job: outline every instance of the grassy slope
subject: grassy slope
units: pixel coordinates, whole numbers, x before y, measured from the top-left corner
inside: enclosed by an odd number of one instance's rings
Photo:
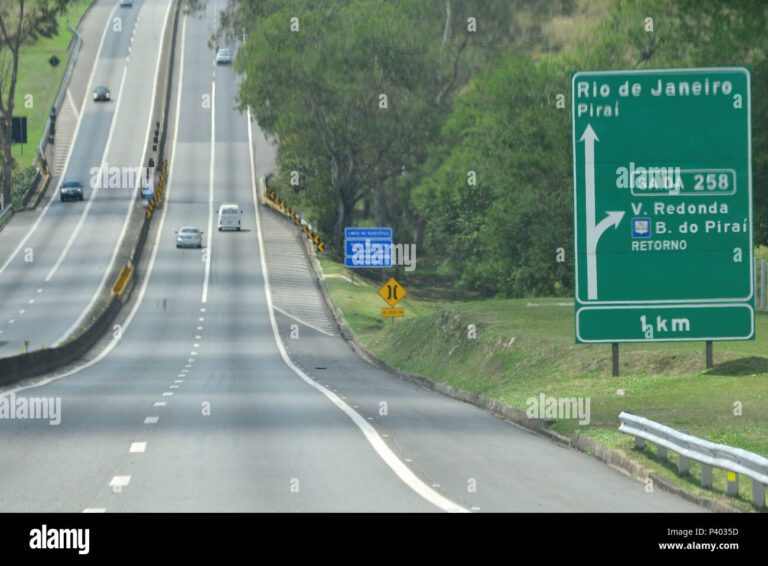
[[[20,56],[19,71],[15,101],[17,116],[28,116],[28,143],[23,145],[15,144],[12,153],[17,161],[17,167],[24,167],[34,162],[36,148],[40,141],[50,108],[53,103],[69,59],[67,48],[72,35],[67,26],[67,22],[75,27],[92,0],[76,0],[65,13],[59,16],[59,34],[51,38],[40,38],[33,43],[24,45]],[[55,69],[47,62],[54,53],[61,61]],[[25,107],[25,98],[28,94],[32,95],[32,108]]]
[[[394,366],[422,374],[451,385],[499,399],[512,406],[525,410],[527,399],[543,393],[555,397],[588,397],[591,401],[591,423],[583,427],[574,420],[555,421],[551,428],[568,435],[575,429],[625,451],[647,467],[659,470],[672,468],[671,463],[660,463],[650,456],[632,451],[632,439],[617,432],[619,411],[635,413],[708,439],[768,455],[768,313],[757,315],[757,339],[753,341],[715,343],[715,367],[709,371],[704,370],[704,346],[700,343],[646,345],[621,345],[621,378],[610,377],[610,347],[598,345],[575,345],[573,335],[573,306],[559,306],[563,299],[494,300],[446,303],[419,301],[419,289],[409,289],[410,295],[399,306],[405,307],[406,319],[386,323],[378,313],[385,304],[376,294],[379,282],[354,285],[338,275],[346,273],[343,266],[321,259],[331,295],[360,339],[378,356]],[[694,466],[691,480],[675,479],[694,488],[700,471]],[[467,325],[476,325],[477,339],[467,339]],[[716,473],[717,487],[724,490],[724,478]],[[736,402],[742,405],[742,416],[733,415]],[[742,495],[748,500],[748,482],[742,482]]]

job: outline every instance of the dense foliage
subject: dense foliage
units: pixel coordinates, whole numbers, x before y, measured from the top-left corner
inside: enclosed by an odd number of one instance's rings
[[[768,134],[764,125],[768,116],[768,4],[760,0],[616,0],[589,22],[589,31],[570,43],[558,42],[547,30],[549,24],[582,13],[584,1],[537,2],[517,0],[355,0],[313,1],[241,0],[221,19],[228,34],[248,34],[237,65],[245,75],[240,102],[249,105],[261,126],[280,140],[277,188],[300,207],[338,245],[344,225],[393,225],[398,242],[417,242],[421,268],[455,286],[495,297],[569,293],[572,285],[572,206],[569,75],[573,70],[745,65],[752,70],[753,159],[756,245],[768,242]]]

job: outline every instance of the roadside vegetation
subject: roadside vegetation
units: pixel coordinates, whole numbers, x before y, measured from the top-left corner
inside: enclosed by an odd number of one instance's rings
[[[22,169],[34,162],[37,148],[43,133],[50,109],[54,101],[66,68],[69,58],[68,48],[72,35],[66,24],[76,26],[92,0],[73,0],[67,4],[66,10],[57,16],[56,34],[49,37],[40,37],[22,46],[19,63],[20,67],[15,99],[16,115],[28,117],[28,144],[14,144],[13,151],[16,169]],[[59,60],[58,66],[52,67],[48,61],[55,55]],[[27,94],[32,96],[32,108],[27,108],[25,104]]]
[[[236,3],[223,19],[222,33],[248,34],[236,67],[248,75],[239,94],[264,129],[279,138],[279,169],[271,185],[338,249],[343,226],[392,225],[397,242],[417,244],[420,276],[480,297],[568,296],[572,294],[572,170],[570,144],[570,71],[579,70],[706,66],[749,66],[752,73],[754,224],[755,244],[768,244],[768,176],[768,132],[760,126],[768,117],[768,4],[759,0],[642,0],[537,2],[522,0],[407,0],[394,3],[381,0],[336,0],[328,2],[262,0]],[[559,247],[566,251],[564,261],[556,261]]]

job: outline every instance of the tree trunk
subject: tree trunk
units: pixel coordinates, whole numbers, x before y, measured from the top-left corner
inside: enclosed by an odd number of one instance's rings
[[[10,123],[8,123],[8,127],[2,127],[3,145],[3,161],[2,184],[2,194],[0,205],[3,209],[8,205],[12,203],[12,177],[13,167],[12,144],[12,135]]]

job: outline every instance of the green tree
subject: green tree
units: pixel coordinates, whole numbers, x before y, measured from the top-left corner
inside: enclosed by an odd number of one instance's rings
[[[15,108],[14,104],[19,68],[20,51],[25,43],[33,42],[39,36],[49,37],[57,32],[57,16],[67,8],[70,0],[38,0],[28,3],[24,0],[0,0],[0,150],[2,154],[3,166],[2,179],[0,183],[0,210],[6,204],[11,202],[13,165],[12,148],[12,131],[11,126]]]

